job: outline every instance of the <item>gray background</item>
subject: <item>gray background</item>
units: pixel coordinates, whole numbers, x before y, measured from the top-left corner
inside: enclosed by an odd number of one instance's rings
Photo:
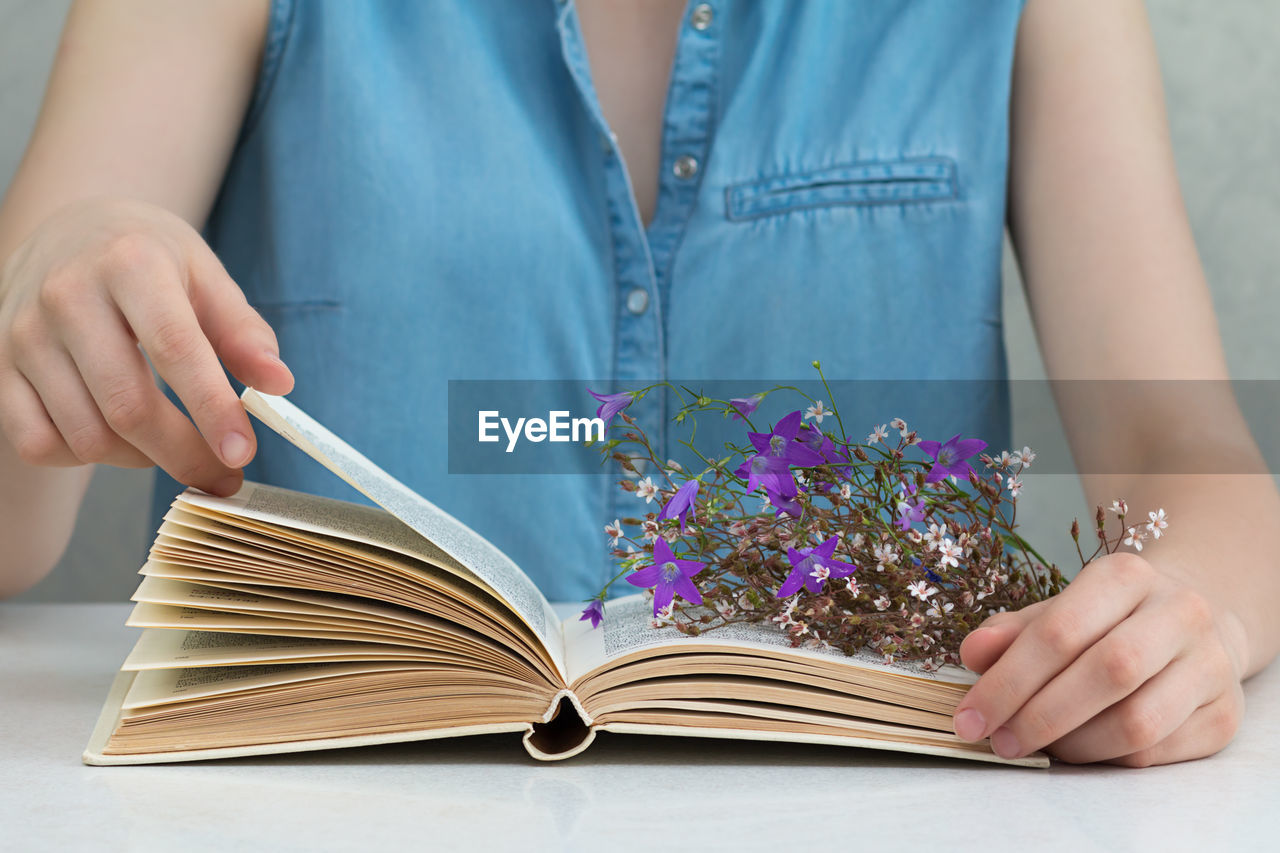
[[[1280,4],[1273,0],[1149,0],[1148,5],[1162,62],[1175,149],[1194,231],[1207,269],[1233,375],[1249,379],[1277,379],[1275,331],[1280,304],[1274,271],[1280,264],[1280,175],[1275,148],[1280,139],[1280,51]],[[135,587],[138,561],[152,535],[145,522],[152,477],[146,472],[100,469],[92,484],[68,553],[50,576],[22,598],[33,601],[125,601]],[[0,0],[0,185],[7,185],[33,126],[67,0]],[[1026,536],[1066,569],[1075,557],[1065,531],[1073,514],[1089,515],[1074,475],[1027,475],[1027,498],[1019,504]],[[1011,374],[1016,378],[1044,377],[1015,267],[1006,256],[1006,315]],[[1040,434],[1057,419],[1056,413],[1015,392],[1015,432]],[[1276,431],[1269,422],[1253,424],[1255,432]]]

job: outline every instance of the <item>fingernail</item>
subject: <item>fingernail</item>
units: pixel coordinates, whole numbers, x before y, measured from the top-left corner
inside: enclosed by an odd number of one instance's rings
[[[1015,735],[1007,727],[1001,727],[994,732],[991,737],[991,743],[993,751],[1002,758],[1014,758],[1019,756],[1022,750]]]
[[[224,463],[231,467],[240,467],[247,461],[251,450],[249,441],[241,434],[233,432],[226,435],[221,442],[220,450]]]
[[[978,741],[985,730],[985,721],[980,712],[971,708],[959,711],[956,715],[953,722],[956,735],[965,741]]]

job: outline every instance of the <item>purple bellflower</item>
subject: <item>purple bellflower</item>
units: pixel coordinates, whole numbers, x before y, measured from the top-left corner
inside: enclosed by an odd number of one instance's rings
[[[697,479],[688,481],[679,488],[674,495],[662,509],[657,519],[679,519],[681,533],[685,533],[688,514],[693,509],[700,484]]]
[[[778,598],[785,598],[797,592],[802,587],[813,593],[819,593],[825,581],[829,578],[844,578],[856,571],[857,566],[831,559],[840,537],[833,536],[816,547],[799,549],[788,548],[788,556],[793,569],[776,594]]]
[[[925,504],[923,498],[915,497],[916,489],[915,485],[904,481],[900,486],[901,493],[897,506],[897,517],[894,523],[900,530],[905,531],[910,529],[913,522],[923,521],[925,516]]]
[[[961,440],[959,433],[944,443],[933,441],[920,441],[918,447],[936,461],[925,478],[926,483],[937,483],[949,475],[967,479],[972,469],[966,460],[983,450],[988,445],[984,441],[977,439],[969,439]]]
[[[764,394],[758,394],[744,398],[733,398],[729,401],[731,406],[735,410],[734,417],[735,420],[744,420],[754,413],[764,398]]]
[[[702,596],[691,579],[706,567],[697,561],[676,559],[665,539],[660,537],[654,541],[654,563],[627,576],[626,581],[635,586],[643,588],[654,587],[653,611],[655,616],[670,604],[676,595],[693,604],[702,604]]]
[[[600,624],[603,618],[603,602],[599,599],[594,599],[589,604],[582,612],[579,621],[590,621],[593,629],[597,628]]]
[[[609,424],[616,415],[629,406],[633,400],[633,396],[629,391],[616,394],[600,394],[588,388],[588,393],[602,404],[597,409],[597,417]]]
[[[773,494],[788,500],[796,496],[797,488],[794,478],[790,471],[791,466],[809,467],[823,464],[823,458],[819,453],[795,440],[799,429],[802,413],[798,410],[782,418],[770,433],[748,433],[749,438],[758,453],[739,467],[735,473],[748,480],[747,490],[754,493],[762,484],[770,494],[770,501],[777,507],[780,501],[774,500]]]

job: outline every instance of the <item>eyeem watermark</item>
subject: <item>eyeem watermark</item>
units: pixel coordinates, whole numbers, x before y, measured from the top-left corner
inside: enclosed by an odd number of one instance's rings
[[[568,410],[549,411],[547,418],[517,418],[514,423],[496,410],[479,410],[478,414],[478,441],[484,443],[500,442],[499,427],[507,440],[505,452],[512,453],[522,437],[529,442],[538,443],[545,441],[562,443],[567,442],[605,441],[606,425],[601,418],[572,417]]]

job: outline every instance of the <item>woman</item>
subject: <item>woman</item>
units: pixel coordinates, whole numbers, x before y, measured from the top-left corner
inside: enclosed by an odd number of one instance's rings
[[[1004,379],[999,303],[999,241],[1010,223],[1049,373],[1056,379],[1226,379],[1227,373],[1209,299],[1178,192],[1151,40],[1139,0],[995,0],[985,4],[600,0],[436,4],[245,2],[158,4],[121,2],[73,7],[37,129],[0,212],[0,427],[0,524],[5,534],[0,580],[9,592],[28,586],[57,560],[94,463],[161,467],[182,482],[227,495],[249,476],[322,494],[336,489],[329,474],[279,446],[255,448],[252,431],[220,367],[265,392],[292,394],[307,411],[512,553],[553,598],[579,597],[600,584],[599,525],[630,510],[579,479],[445,479],[443,406],[449,379],[786,378],[814,357],[836,378]],[[1226,556],[1217,536],[1225,523],[1272,526],[1280,514],[1270,477],[1131,477],[1087,476],[1090,500],[1165,507],[1180,525],[1175,541],[1096,561],[1056,600],[991,619],[965,641],[964,661],[984,675],[955,714],[956,732],[1012,757],[1045,747],[1064,760],[1158,764],[1213,754],[1231,739],[1242,713],[1241,681],[1275,657],[1280,630],[1268,616],[1280,598],[1273,558],[1257,539],[1237,538]],[[1095,425],[1108,401],[1067,400],[1062,407],[1077,458],[1142,458],[1147,471],[1197,451],[1203,413],[1154,404]],[[1219,452],[1259,471],[1258,453],[1233,402],[1213,412]],[[972,401],[970,432],[1001,439],[1007,402],[999,393]],[[189,421],[156,390],[135,342],[192,414]],[[652,433],[664,420],[658,406],[635,411]]]

